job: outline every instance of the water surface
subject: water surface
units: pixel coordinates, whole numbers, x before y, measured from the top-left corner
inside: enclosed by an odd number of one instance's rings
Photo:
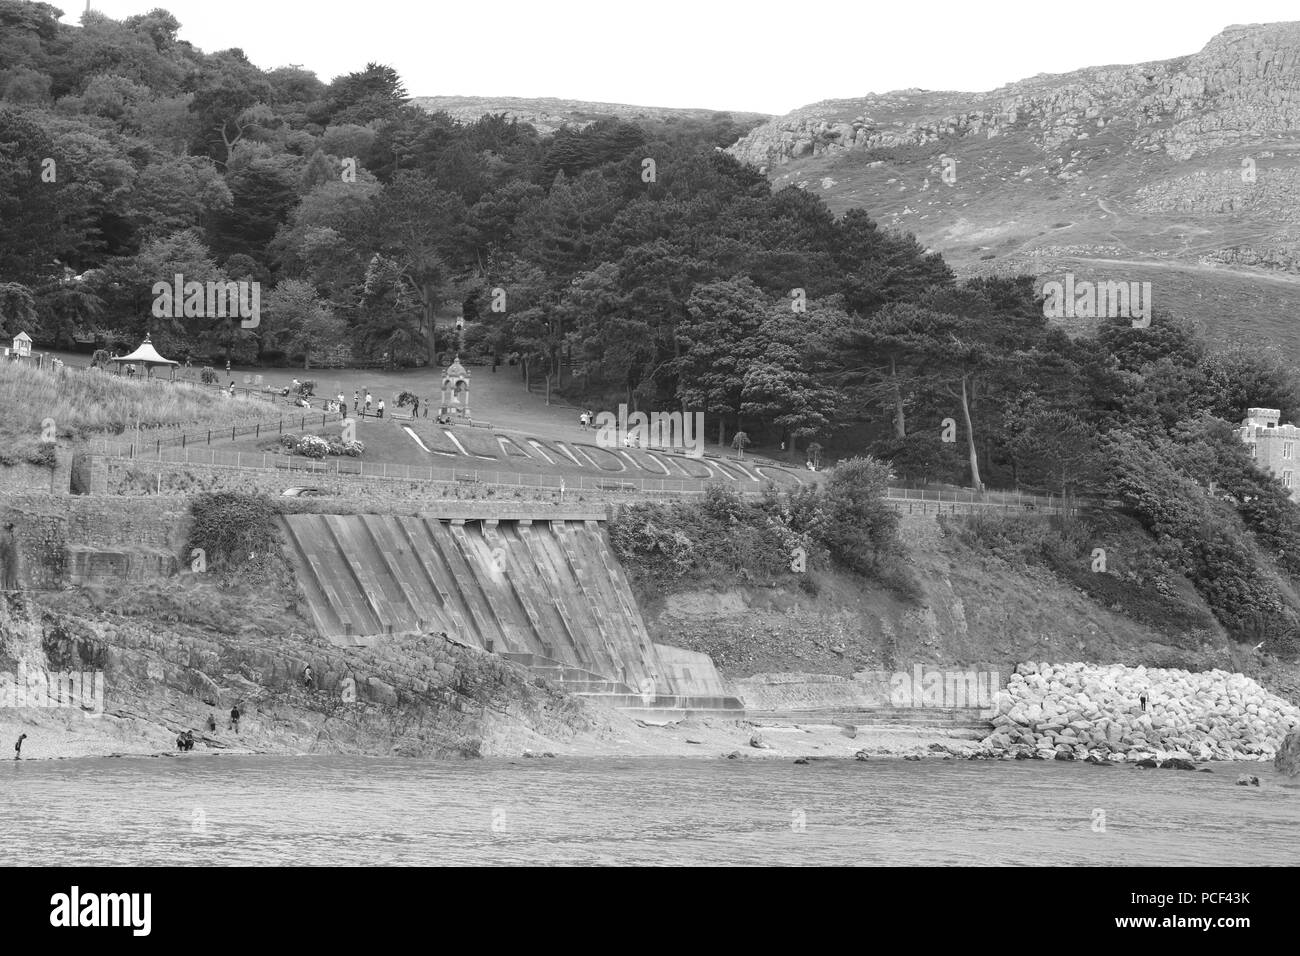
[[[0,762],[0,865],[620,864],[1165,865],[1294,864],[1300,839],[1300,788],[1287,788],[1266,764],[1223,764],[1213,774],[1035,762],[936,761],[816,761],[804,767],[780,760],[557,758],[443,762],[343,757],[219,757]],[[1261,776],[1261,788],[1234,786],[1239,772]]]

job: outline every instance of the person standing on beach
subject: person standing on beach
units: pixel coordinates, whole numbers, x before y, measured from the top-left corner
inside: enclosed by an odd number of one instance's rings
[[[1147,708],[1147,702],[1148,698],[1144,691],[1140,696],[1139,700],[1142,711],[1145,712]]]
[[[233,705],[230,714],[230,727],[237,735],[239,732],[239,721],[241,715],[237,705]]]
[[[15,744],[15,760],[21,760],[21,750],[23,742],[28,736],[24,733],[20,735]]]

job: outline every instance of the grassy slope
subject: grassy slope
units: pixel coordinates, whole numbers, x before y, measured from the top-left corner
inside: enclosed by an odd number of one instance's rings
[[[221,393],[186,384],[142,379],[131,380],[105,373],[66,370],[61,374],[24,362],[0,363],[0,443],[14,459],[29,459],[43,442],[44,424],[51,420],[59,440],[120,434],[137,426],[146,429],[174,426],[213,427],[228,426],[265,417],[269,407],[263,403],[229,398]]]
[[[1135,154],[1126,146],[1133,129],[1120,123],[1047,154],[1016,134],[986,139],[975,137],[879,153],[849,151],[806,158],[769,170],[775,188],[796,184],[819,193],[835,213],[862,207],[884,226],[913,232],[923,245],[940,251],[959,274],[982,272],[1029,272],[1049,279],[1071,270],[1079,277],[1152,282],[1157,309],[1201,320],[1213,338],[1271,342],[1300,359],[1300,331],[1293,319],[1300,310],[1300,273],[1276,269],[1225,266],[1203,261],[1205,255],[1238,246],[1265,249],[1295,243],[1298,211],[1286,197],[1300,175],[1300,149],[1286,143],[1224,150],[1177,164],[1162,154]],[[1162,195],[1171,184],[1203,182],[1209,183],[1196,209],[1178,210]],[[1272,152],[1259,160],[1255,185],[1240,181],[1242,156]],[[957,160],[955,184],[942,183],[940,156]]]

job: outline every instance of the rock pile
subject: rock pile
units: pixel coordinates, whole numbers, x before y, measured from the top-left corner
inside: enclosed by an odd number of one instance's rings
[[[1018,751],[1055,759],[1058,754],[1115,759],[1204,760],[1273,759],[1288,734],[1300,727],[1300,709],[1262,689],[1253,679],[1219,670],[1204,672],[1076,663],[1054,665],[1029,663],[1019,665],[995,703],[994,730],[982,743],[998,751]]]

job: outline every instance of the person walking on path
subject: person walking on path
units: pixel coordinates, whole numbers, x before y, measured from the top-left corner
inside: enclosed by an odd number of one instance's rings
[[[584,410],[579,417],[580,426],[584,431],[588,429],[589,425],[589,418],[588,413]]]
[[[346,419],[347,415],[347,410],[345,394],[341,392],[337,395],[338,409],[340,413],[341,419]]]
[[[428,418],[429,405],[431,404],[430,399],[426,396],[424,406],[424,417]]]
[[[239,723],[241,715],[237,705],[233,705],[230,714],[230,727],[237,735],[239,732]]]
[[[24,733],[20,735],[15,744],[15,760],[21,760],[21,750],[24,740],[29,736]]]
[[[418,418],[420,411],[420,398],[417,396],[413,398],[413,411],[412,418]]]
[[[367,415],[370,414],[372,406],[372,398],[371,393],[367,392],[365,398],[365,412]]]
[[[359,409],[360,395],[359,390],[354,390],[354,396],[353,411],[355,412]]]
[[[377,417],[381,419],[384,417],[385,403],[383,399],[380,399],[377,406]]]

